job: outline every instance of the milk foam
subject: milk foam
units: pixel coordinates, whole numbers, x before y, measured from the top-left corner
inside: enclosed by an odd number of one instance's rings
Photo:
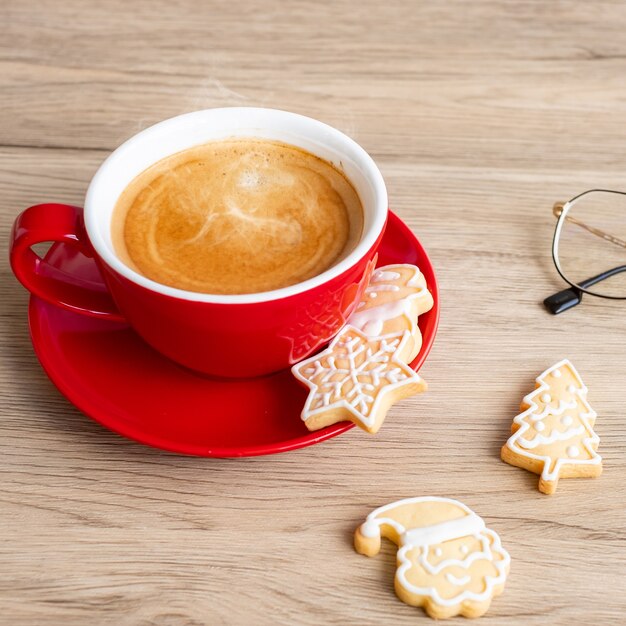
[[[277,142],[255,139],[236,139],[205,144],[168,157],[149,168],[132,181],[118,201],[112,224],[113,241],[120,258],[134,269],[158,282],[186,290],[218,294],[256,293],[295,284],[323,272],[351,252],[361,236],[363,213],[358,194],[347,179],[331,164],[301,149]]]

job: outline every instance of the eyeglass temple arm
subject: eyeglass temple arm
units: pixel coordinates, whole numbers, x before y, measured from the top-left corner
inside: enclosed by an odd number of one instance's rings
[[[579,304],[582,299],[583,291],[573,286],[548,297],[543,301],[548,311],[555,315],[559,314]],[[579,288],[586,289],[600,282],[613,276],[626,271],[626,265],[622,265],[614,268],[578,283]]]
[[[618,246],[626,248],[626,241],[623,240],[600,229],[591,226],[569,215],[565,215],[565,220],[574,224],[586,230],[592,234]],[[558,202],[553,207],[553,213],[556,218],[560,217],[566,203]]]

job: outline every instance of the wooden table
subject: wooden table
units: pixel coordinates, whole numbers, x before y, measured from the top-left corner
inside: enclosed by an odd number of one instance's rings
[[[0,235],[5,252],[0,267],[0,472],[0,620],[1,624],[63,625],[337,624],[430,623],[421,611],[399,602],[393,593],[394,549],[386,544],[380,557],[368,560],[352,551],[352,531],[372,508],[405,496],[441,495],[460,499],[486,519],[511,553],[512,567],[506,590],[482,621],[489,624],[623,623],[626,606],[625,405],[626,341],[623,304],[591,298],[561,318],[548,316],[539,301],[562,286],[550,259],[553,202],[594,186],[626,188],[626,4],[586,2],[270,2],[24,0],[0,4]],[[197,108],[252,104],[289,109],[323,120],[353,136],[374,156],[387,180],[392,208],[410,225],[431,254],[441,285],[442,317],[436,345],[422,371],[431,391],[394,407],[380,433],[374,438],[356,430],[321,445],[273,457],[218,461],[180,456],[137,445],[103,429],[68,403],[46,378],[30,347],[26,315],[28,295],[12,276],[5,256],[11,222],[25,206],[46,200],[81,204],[90,177],[108,153],[130,135],[159,120]],[[597,412],[605,472],[599,480],[563,481],[554,497],[539,494],[535,476],[502,463],[498,456],[519,402],[539,372],[566,355],[575,362],[590,388],[589,400]]]

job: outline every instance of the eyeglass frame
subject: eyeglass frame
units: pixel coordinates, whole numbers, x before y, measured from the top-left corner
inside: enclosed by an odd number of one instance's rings
[[[579,199],[588,194],[596,192],[611,193],[626,196],[626,192],[600,188],[586,190],[562,204],[556,203],[553,208],[554,215],[558,218],[553,238],[552,249],[552,257],[557,271],[563,280],[580,293],[584,293],[592,296],[615,300],[626,300],[626,296],[616,296],[598,293],[589,290],[584,286],[569,279],[564,273],[561,267],[558,252],[558,248],[561,232],[566,221],[568,213]],[[597,229],[588,226],[581,222],[577,222],[590,232],[610,242],[626,248],[626,243],[620,239]],[[626,265],[619,266],[590,279],[580,281],[589,285],[590,281],[594,284],[623,271],[626,271]]]

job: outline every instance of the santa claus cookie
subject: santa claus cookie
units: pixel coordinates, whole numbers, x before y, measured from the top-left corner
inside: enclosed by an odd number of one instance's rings
[[[352,326],[346,326],[335,338],[326,350],[294,366],[291,370],[297,379],[310,389],[301,416],[309,430],[316,430],[337,422],[349,420],[370,433],[377,432],[385,418],[388,409],[394,402],[426,390],[426,383],[403,361],[408,353],[407,345],[410,339],[410,331],[382,337],[370,337]]]
[[[440,619],[461,615],[468,617],[479,617],[487,611],[493,597],[502,593],[510,563],[509,554],[503,549],[498,535],[486,527],[483,520],[462,503],[451,499],[435,497],[417,497],[403,500],[381,507],[370,513],[355,533],[355,549],[362,554],[373,557],[380,551],[382,537],[390,538],[398,547],[395,590],[399,598],[409,605],[423,607],[429,616]]]
[[[602,459],[597,453],[599,438],[593,429],[597,415],[587,402],[587,389],[574,366],[566,359],[556,364],[541,374],[536,380],[536,390],[524,398],[521,405],[522,413],[514,418],[512,429],[513,434],[501,449],[501,458],[509,464],[526,469],[540,475],[538,490],[549,495],[555,492],[560,477],[598,477],[602,471]]]
[[[418,316],[430,310],[433,305],[433,298],[427,288],[425,279],[417,266],[406,264],[398,264],[377,268],[373,273],[368,284],[353,314],[348,318],[347,323],[371,337],[377,337],[409,331],[410,337],[406,343],[405,362],[411,362],[420,351],[422,339],[418,324]]]

